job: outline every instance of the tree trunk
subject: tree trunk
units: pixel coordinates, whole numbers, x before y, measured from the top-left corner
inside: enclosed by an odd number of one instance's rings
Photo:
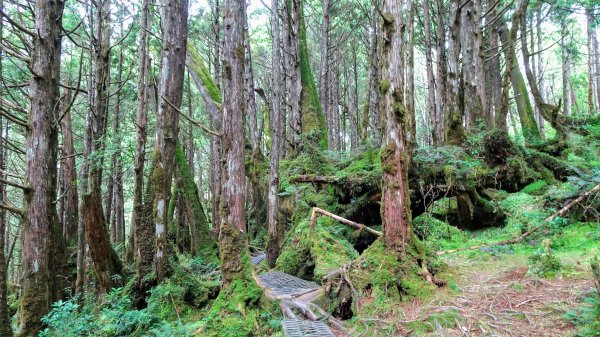
[[[131,263],[134,259],[134,253],[136,250],[138,230],[141,222],[143,209],[143,189],[145,154],[145,147],[147,135],[147,116],[149,108],[149,95],[151,88],[150,65],[150,58],[147,50],[149,37],[148,32],[150,25],[150,5],[152,0],[143,0],[141,9],[140,38],[138,53],[138,82],[136,117],[136,139],[134,165],[134,172],[135,176],[134,181],[133,204],[132,218],[127,253],[127,260]]]
[[[595,31],[593,27],[593,23],[594,17],[592,8],[586,8],[587,34],[588,68],[587,108],[588,110],[588,114],[591,115],[596,111],[595,105],[595,101],[594,92],[596,74],[595,73],[594,60],[598,56],[594,54],[593,42],[595,35]]]
[[[283,43],[285,52],[284,55],[286,59],[286,69],[285,73],[288,74],[288,80],[286,85],[289,95],[288,99],[290,112],[289,123],[290,131],[288,135],[293,153],[297,152],[300,144],[300,135],[302,132],[302,115],[301,111],[302,91],[302,87],[300,61],[300,10],[300,0],[285,0],[285,13],[283,16],[283,24],[285,35]]]
[[[301,86],[301,94],[300,98],[301,112],[301,130],[303,135],[310,135],[308,140],[323,149],[327,149],[328,145],[327,126],[319,98],[310,64],[310,60],[308,51],[307,32],[303,8],[305,0],[292,0],[297,6],[296,10],[299,22],[298,28],[299,46],[299,59]]]
[[[516,55],[515,48],[507,48],[505,51],[505,58],[510,61],[512,67],[510,76],[518,114],[520,119],[522,132],[526,143],[529,144],[539,143],[540,139],[540,135],[536,120],[535,121],[534,111],[531,104],[523,75],[521,72]],[[501,25],[500,34],[499,34],[503,44],[509,43],[509,39],[511,39],[510,43],[516,43],[516,33],[514,41],[509,35],[506,23]]]
[[[71,115],[70,111],[62,111],[64,114],[60,123],[62,138],[61,156],[62,158],[60,167],[61,171],[61,194],[63,195],[62,202],[62,217],[63,235],[68,246],[73,248],[77,243],[77,230],[79,221],[78,206],[78,197],[76,163],[73,136]],[[63,106],[69,105],[71,98],[71,91],[68,90],[63,100]],[[63,109],[69,109],[67,106]]]
[[[408,193],[408,169],[410,154],[405,142],[409,113],[406,109],[403,101],[402,72],[400,67],[401,61],[401,53],[404,52],[402,33],[402,1],[392,0],[384,0],[383,11],[384,23],[383,27],[384,43],[383,47],[382,68],[383,72],[382,87],[383,102],[382,113],[384,129],[381,156],[383,175],[383,181],[381,209],[385,245],[394,250],[403,252],[409,242],[412,232],[410,204]]]
[[[436,48],[437,66],[437,73],[436,100],[437,120],[436,118],[437,130],[437,138],[439,143],[445,143],[445,128],[446,104],[448,85],[447,77],[448,75],[448,63],[446,45],[446,39],[444,13],[446,12],[444,8],[444,0],[436,0],[437,8]]]
[[[168,250],[166,230],[167,220],[167,205],[169,204],[175,159],[175,154],[179,128],[179,111],[182,101],[188,27],[188,0],[166,0],[164,4],[163,31],[161,73],[159,87],[159,108],[155,134],[154,167],[151,180],[155,187],[153,200],[152,223],[145,223],[144,226],[155,226],[156,245],[155,264],[156,277],[159,282],[169,275],[168,264]]]
[[[406,86],[405,90],[406,108],[408,113],[409,127],[406,137],[406,141],[410,149],[413,149],[417,147],[417,122],[415,108],[415,97],[414,62],[414,19],[415,15],[414,0],[408,0],[408,7],[407,38],[408,40],[406,50],[407,57],[406,72]]]
[[[544,75],[542,65],[543,64],[542,59],[543,42],[542,35],[542,28],[541,30],[542,23],[541,4],[536,11],[536,27],[537,47],[538,51],[537,56],[537,63],[538,67],[537,72],[539,87],[540,95],[541,93],[543,99],[545,99],[545,86]],[[540,133],[540,137],[543,141],[544,137],[544,119],[536,104],[536,116]]]
[[[449,25],[450,35],[447,44],[447,63],[448,69],[447,74],[448,84],[446,89],[445,114],[445,144],[452,145],[460,146],[465,138],[463,123],[463,99],[460,88],[460,82],[459,57],[461,49],[460,40],[461,14],[458,0],[450,0]]]
[[[113,135],[116,139],[114,145],[116,149],[111,158],[111,170],[113,187],[112,200],[112,211],[113,221],[110,221],[111,227],[111,238],[113,243],[120,244],[124,244],[124,211],[123,188],[123,167],[121,155],[121,147],[120,120],[121,94],[119,88],[116,96],[116,100],[114,110]],[[122,79],[123,63],[123,46],[120,47],[119,60],[117,73],[117,83],[121,83]],[[124,30],[121,22],[121,32],[125,31]],[[111,219],[106,218],[107,222]]]
[[[280,89],[283,83],[282,74],[280,67],[281,61],[279,20],[279,0],[271,0],[272,57],[271,80],[271,106],[269,120],[269,125],[271,132],[271,141],[270,164],[268,182],[267,211],[268,229],[267,256],[267,261],[270,267],[273,268],[279,255],[282,238],[284,229],[279,218],[279,164],[281,157],[281,153],[283,146],[283,113],[281,107],[281,97],[282,93]]]
[[[83,209],[82,216],[84,220],[86,240],[88,244],[90,256],[93,262],[94,268],[94,274],[100,293],[107,293],[116,285],[122,285],[114,282],[113,276],[121,273],[123,267],[118,257],[110,245],[108,238],[108,234],[105,227],[102,210],[99,206],[101,205],[100,197],[96,189],[83,196]],[[94,224],[102,224],[100,227]]]
[[[216,252],[216,243],[210,235],[208,220],[207,220],[201,203],[198,194],[198,188],[194,181],[192,171],[186,158],[182,146],[178,144],[176,150],[175,158],[178,176],[181,183],[179,188],[180,196],[183,200],[185,217],[190,228],[191,237],[190,238],[190,251],[193,256],[200,256],[204,262],[210,262],[217,259]]]
[[[235,279],[251,283],[249,271],[251,267],[249,263],[246,234],[245,194],[244,139],[244,118],[246,106],[243,101],[244,97],[244,54],[239,52],[243,47],[244,42],[243,29],[243,22],[245,14],[245,0],[232,0],[225,3],[224,18],[224,42],[222,47],[223,65],[223,155],[226,164],[223,173],[223,183],[221,205],[220,250],[222,277],[222,285],[223,289],[229,289]]]
[[[489,28],[488,44],[490,53],[492,53],[488,65],[489,91],[491,95],[488,107],[488,125],[498,129],[506,131],[506,111],[502,113],[501,108],[502,104],[503,78],[501,74],[501,62],[500,58],[501,52],[501,47],[499,44],[499,25],[496,23]],[[491,14],[494,18],[497,14],[497,10],[492,10]],[[507,88],[510,83],[508,78],[507,80]],[[507,75],[510,76],[510,69]]]
[[[58,137],[56,120],[59,97],[62,16],[64,5],[63,1],[40,0],[35,2],[35,24],[31,62],[32,75],[29,91],[31,101],[28,119],[27,141],[26,184],[30,189],[24,192],[24,208],[22,262],[22,291],[20,303],[21,329],[19,336],[37,336],[42,327],[41,318],[50,310],[53,299],[52,291],[55,287],[54,280],[54,269],[59,266],[54,265],[53,250],[56,246],[54,233],[60,231],[55,203],[57,178],[56,173]]]
[[[562,17],[560,21],[561,35],[561,63],[562,85],[562,102],[563,114],[567,116],[571,114],[571,102],[569,92],[570,62],[568,41],[567,36],[569,33],[567,29],[567,17]]]
[[[440,112],[437,110],[436,99],[436,84],[434,76],[431,37],[431,27],[429,9],[430,5],[428,0],[423,0],[423,13],[424,35],[426,65],[427,81],[427,98],[426,102],[427,110],[431,126],[432,146],[436,146],[440,145],[441,141],[438,137],[438,129],[439,127],[437,114]]]
[[[381,93],[379,88],[381,48],[382,41],[381,34],[381,19],[378,11],[380,0],[371,0],[371,9],[369,33],[369,50],[368,54],[369,62],[368,105],[365,109],[366,114],[363,116],[361,141],[364,143],[368,140],[368,134],[372,135],[374,144],[381,145],[381,135],[382,133],[380,116],[381,110]]]
[[[7,297],[8,297],[7,281],[8,273],[7,262],[5,254],[5,244],[9,232],[7,226],[6,210],[0,208],[0,335],[5,336],[12,336],[11,317],[9,310]],[[4,148],[4,140],[2,118],[0,118],[0,169],[6,172],[6,152]],[[6,188],[6,184],[0,184],[0,203],[6,204],[7,199]],[[2,45],[3,39],[4,20],[0,18],[0,45]],[[0,83],[4,83],[4,76],[2,64],[0,61]],[[4,1],[0,0],[0,10],[4,12]],[[4,90],[0,87],[0,95],[4,95]],[[3,52],[0,50],[0,56],[3,56]],[[2,104],[0,101],[0,111],[2,108]]]
[[[462,61],[463,67],[462,71],[464,90],[463,116],[467,119],[467,126],[470,128],[485,123],[484,94],[484,82],[483,61],[481,57],[482,35],[480,26],[481,8],[481,0],[468,1],[460,10],[460,47],[462,54]]]
[[[333,107],[330,106],[330,73],[329,48],[330,2],[329,0],[321,0],[323,15],[320,36],[320,67],[319,90],[319,95],[322,108],[325,114],[328,130],[334,130],[333,123]],[[333,138],[334,133],[331,131],[328,135],[328,142],[330,149],[334,149],[335,145]]]

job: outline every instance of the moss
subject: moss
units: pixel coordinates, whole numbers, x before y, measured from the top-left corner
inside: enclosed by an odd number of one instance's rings
[[[320,217],[317,221],[313,234],[309,236],[309,221],[305,220],[301,222],[289,233],[281,254],[277,261],[277,269],[290,274],[309,279],[313,278],[318,281],[330,272],[337,269],[345,264],[358,257],[358,253],[344,237],[341,233],[345,225],[339,225],[333,220],[328,218]]]
[[[175,160],[177,167],[177,171],[180,175],[182,186],[181,194],[184,198],[188,214],[188,219],[190,228],[190,232],[192,236],[191,243],[192,254],[202,257],[205,262],[213,262],[218,260],[217,251],[217,243],[211,236],[209,232],[209,224],[198,196],[198,189],[188,164],[188,162],[180,142],[178,142],[175,155]]]
[[[523,193],[531,194],[532,195],[538,195],[543,194],[547,187],[548,187],[548,183],[544,180],[538,180],[528,185],[524,188],[522,190]]]
[[[328,149],[327,136],[327,126],[325,118],[318,95],[318,92],[316,88],[313,74],[310,67],[310,60],[308,50],[307,35],[306,26],[304,18],[303,2],[300,2],[299,16],[300,14],[299,33],[300,37],[299,50],[300,74],[302,86],[301,101],[301,105],[302,133],[314,133],[316,142],[322,149]]]
[[[190,59],[189,66],[199,78],[205,88],[208,92],[212,100],[219,106],[221,105],[222,101],[221,93],[206,66],[200,55],[192,45],[188,42],[187,49],[187,54]]]
[[[369,291],[375,299],[383,300],[387,298],[398,300],[412,298],[427,298],[437,287],[426,282],[422,275],[422,271],[417,261],[426,259],[426,247],[418,238],[413,237],[406,253],[402,254],[386,248],[381,240],[378,240],[367,249],[354,263],[350,275],[355,287],[362,292]]]
[[[389,81],[385,80],[381,80],[379,83],[379,89],[381,94],[384,95],[386,94],[389,89],[391,85]]]

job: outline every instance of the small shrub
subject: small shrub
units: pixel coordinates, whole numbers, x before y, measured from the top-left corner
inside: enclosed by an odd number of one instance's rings
[[[529,273],[535,275],[542,277],[552,277],[557,275],[560,271],[562,266],[560,261],[552,251],[549,246],[549,242],[544,240],[544,248],[539,250],[533,255],[529,259],[530,266],[529,269]]]

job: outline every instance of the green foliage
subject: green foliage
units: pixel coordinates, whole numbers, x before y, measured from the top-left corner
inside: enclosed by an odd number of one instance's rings
[[[528,185],[524,188],[522,190],[523,193],[525,193],[533,195],[538,195],[544,192],[548,184],[545,180],[538,180]]]
[[[444,243],[453,242],[459,242],[461,243],[468,239],[468,235],[456,227],[452,226],[445,222],[424,214],[415,218],[413,222],[413,229],[416,235],[424,239],[425,244],[432,250],[441,250]]]
[[[546,278],[556,276],[561,270],[561,263],[560,261],[553,252],[546,250],[545,251],[539,250],[534,255],[530,256],[529,261],[530,265],[529,269],[529,273],[535,275]]]
[[[344,226],[329,218],[319,217],[315,226],[314,232],[310,235],[308,220],[302,221],[289,232],[281,254],[277,261],[277,269],[287,273],[307,278],[313,278],[319,280],[328,273],[342,266],[346,263],[358,257],[358,253],[344,237],[342,233]]]
[[[595,337],[600,336],[600,294],[594,292],[585,298],[583,305],[575,310],[570,310],[565,314],[565,318],[572,322],[576,326],[577,332],[577,336],[582,337]]]

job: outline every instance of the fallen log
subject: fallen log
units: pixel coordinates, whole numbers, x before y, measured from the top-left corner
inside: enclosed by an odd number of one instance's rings
[[[364,229],[368,232],[378,236],[382,236],[383,234],[382,232],[372,229],[362,224],[360,224],[329,212],[317,207],[313,207],[310,222],[310,234],[312,235],[317,217],[320,216],[326,216],[357,229],[362,230]]]
[[[543,220],[541,224],[529,230],[517,237],[512,239],[497,242],[489,243],[482,244],[469,247],[462,248],[436,252],[436,255],[441,255],[458,252],[478,249],[491,246],[498,245],[514,244],[520,242],[534,233],[545,226],[546,223],[551,221],[557,217],[561,216],[565,213],[571,208],[575,205],[583,201],[596,192],[600,191],[600,183],[593,188],[589,190],[577,198],[573,200],[568,204],[550,216]]]

